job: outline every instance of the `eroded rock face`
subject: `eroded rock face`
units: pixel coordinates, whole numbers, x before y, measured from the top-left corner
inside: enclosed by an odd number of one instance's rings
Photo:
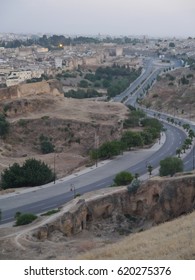
[[[114,188],[112,192],[106,195],[99,195],[99,197],[95,199],[91,198],[87,200],[80,200],[70,211],[63,213],[53,221],[35,230],[33,234],[36,237],[40,240],[44,240],[46,238],[55,230],[62,232],[66,236],[70,236],[80,232],[88,227],[90,224],[99,219],[105,219],[112,216],[114,222],[116,215],[122,215],[129,218],[134,218],[138,221],[142,221],[149,222],[154,225],[167,221],[194,210],[195,206],[195,175],[191,176],[168,178],[163,179],[159,178],[150,180],[142,184],[136,193],[129,193],[126,188],[118,190]]]
[[[41,82],[32,83],[22,84],[17,85],[6,88],[0,89],[0,101],[2,100],[9,99],[7,100],[25,97],[30,95],[34,95],[47,94],[59,95],[62,93],[62,89],[60,87],[59,83],[56,81],[48,81],[50,82],[45,81],[41,81]]]

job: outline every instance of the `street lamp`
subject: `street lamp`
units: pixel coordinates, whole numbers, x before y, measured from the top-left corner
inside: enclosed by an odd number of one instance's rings
[[[71,183],[71,186],[70,191],[74,192],[73,193],[73,198],[77,197],[76,196],[76,189],[73,183]]]
[[[98,165],[98,154],[99,140],[99,135],[97,134],[98,130],[98,128],[96,132],[95,130],[95,148],[96,154],[95,152],[96,164],[96,168]]]
[[[54,185],[55,183],[56,177],[56,173],[55,168],[56,170],[55,163],[55,151],[54,154]]]

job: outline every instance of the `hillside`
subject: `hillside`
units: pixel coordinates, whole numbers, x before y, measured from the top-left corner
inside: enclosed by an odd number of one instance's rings
[[[158,80],[154,85],[150,91],[149,89],[149,94],[143,99],[142,103],[148,107],[161,111],[161,110],[170,114],[175,115],[188,119],[195,120],[195,71],[188,68],[179,69],[169,72],[170,73],[165,73],[161,76],[159,76]]]
[[[0,111],[6,113],[7,119],[10,123],[10,131],[8,136],[0,141],[1,148],[0,153],[0,172],[4,168],[16,162],[21,163],[28,158],[32,157],[43,160],[53,168],[54,160],[54,155],[58,179],[59,178],[69,173],[73,170],[86,164],[89,160],[88,153],[90,149],[94,148],[95,136],[96,132],[99,136],[100,145],[104,141],[119,138],[121,131],[121,120],[125,119],[128,112],[128,110],[124,105],[120,104],[71,99],[66,98],[60,93],[60,89],[57,83],[53,81],[48,83],[44,82],[31,84],[26,84],[10,88],[1,92]],[[55,156],[54,153],[43,155],[40,149],[40,135],[48,138],[55,147]]]
[[[195,204],[195,178],[194,174],[181,174],[174,177],[167,177],[163,178],[155,177],[141,184],[137,191],[128,192],[126,187],[118,187],[99,190],[88,193],[65,204],[57,213],[50,216],[41,216],[31,224],[19,227],[0,227],[0,259],[177,259],[195,259],[195,214],[194,210]]]

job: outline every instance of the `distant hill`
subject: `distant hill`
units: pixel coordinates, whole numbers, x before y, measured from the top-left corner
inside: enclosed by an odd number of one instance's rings
[[[166,73],[161,76],[159,76],[157,81],[149,92],[149,94],[143,99],[142,104],[146,105],[146,106],[160,111],[161,110],[165,112],[185,118],[195,120],[195,70],[191,70],[188,68],[182,68]]]

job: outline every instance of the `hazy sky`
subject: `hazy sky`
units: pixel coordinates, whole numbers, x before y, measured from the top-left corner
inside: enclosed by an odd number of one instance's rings
[[[76,34],[84,34],[82,35],[93,34],[130,35],[171,36],[190,36],[195,37],[195,0],[0,0],[0,32],[29,33],[37,33]]]

